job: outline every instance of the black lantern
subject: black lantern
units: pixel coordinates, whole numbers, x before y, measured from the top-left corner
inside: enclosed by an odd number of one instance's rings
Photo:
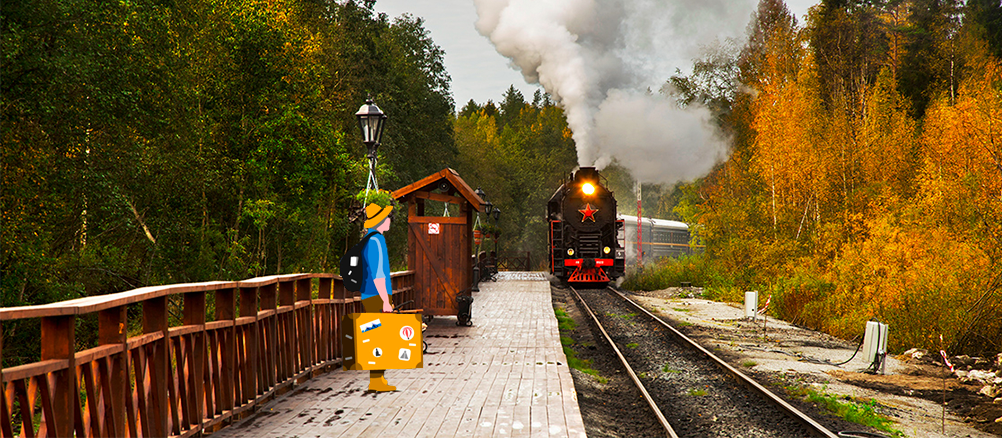
[[[361,131],[363,142],[368,147],[368,153],[367,157],[371,160],[375,158],[375,152],[380,144],[383,131],[387,117],[373,102],[371,99],[367,99],[366,103],[360,107],[360,110],[356,113]]]
[[[501,208],[494,208],[493,213],[494,218],[496,222],[499,221],[499,217],[501,212],[500,209]]]
[[[479,187],[474,192],[479,196],[482,201],[485,201],[484,208],[485,206],[485,212],[489,218],[493,210],[494,206],[490,201],[487,201],[487,196],[485,192]]]

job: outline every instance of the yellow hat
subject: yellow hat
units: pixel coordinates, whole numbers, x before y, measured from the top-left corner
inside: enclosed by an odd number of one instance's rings
[[[392,212],[393,208],[392,206],[381,207],[374,203],[370,203],[365,209],[367,219],[364,223],[364,229],[372,228],[376,226]]]

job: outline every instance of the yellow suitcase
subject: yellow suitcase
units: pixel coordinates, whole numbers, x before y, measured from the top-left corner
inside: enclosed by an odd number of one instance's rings
[[[344,316],[342,345],[343,369],[348,370],[378,370],[423,368],[421,315],[414,313],[355,313]]]

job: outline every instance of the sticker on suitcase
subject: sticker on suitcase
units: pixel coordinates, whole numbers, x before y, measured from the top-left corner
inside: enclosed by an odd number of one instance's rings
[[[379,327],[381,326],[381,322],[378,318],[374,320],[369,322],[361,325],[360,328],[361,332],[364,333]]]

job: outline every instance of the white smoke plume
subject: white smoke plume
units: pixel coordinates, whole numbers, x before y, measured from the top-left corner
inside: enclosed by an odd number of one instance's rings
[[[686,71],[701,47],[719,38],[736,37],[742,33],[754,7],[756,0],[474,0],[478,12],[477,31],[490,39],[499,53],[510,59],[513,66],[521,71],[527,82],[539,84],[563,106],[577,148],[579,165],[602,168],[615,158],[642,181],[668,183],[696,178],[708,172],[726,153],[726,143],[714,134],[708,111],[695,105],[682,110],[663,97],[642,92],[647,89],[658,89],[678,67]]]

